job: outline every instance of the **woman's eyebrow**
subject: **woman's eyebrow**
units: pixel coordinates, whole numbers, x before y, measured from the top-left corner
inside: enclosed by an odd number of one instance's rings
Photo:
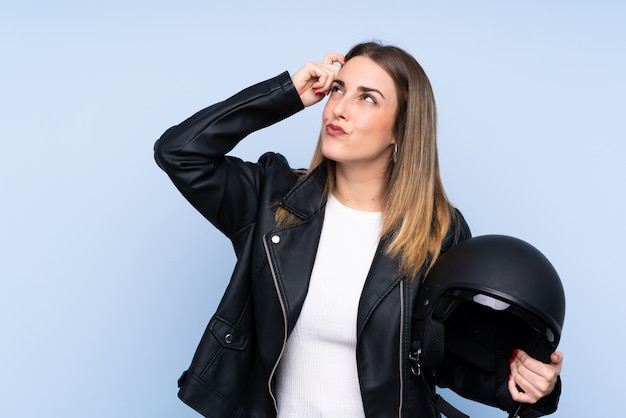
[[[358,88],[358,90],[364,93],[374,92],[378,94],[384,99],[385,99],[385,96],[378,90],[373,88],[365,87],[362,86]]]
[[[363,86],[359,86],[361,87],[358,87],[358,91],[365,93],[374,92],[378,94],[385,100],[385,96],[377,89]],[[342,80],[336,79],[332,82],[337,84],[343,88],[344,86],[345,88],[345,84]]]

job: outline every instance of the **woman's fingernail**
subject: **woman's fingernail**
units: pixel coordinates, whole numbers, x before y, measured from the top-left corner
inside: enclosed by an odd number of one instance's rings
[[[316,95],[321,95],[324,93],[320,91],[319,92],[315,92]]]
[[[509,373],[508,378],[509,381],[512,380],[512,375],[510,374]]]
[[[511,359],[510,357],[509,363],[512,364],[515,360],[515,359],[513,356]]]
[[[517,356],[519,352],[519,350],[517,349],[515,349],[512,356],[513,358],[517,357]]]

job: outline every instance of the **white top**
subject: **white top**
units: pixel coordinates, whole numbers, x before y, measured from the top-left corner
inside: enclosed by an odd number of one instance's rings
[[[289,338],[278,368],[277,385],[278,414],[280,418],[307,418],[336,417],[349,418],[364,417],[356,364],[356,330],[359,299],[378,244],[381,227],[381,213],[359,211],[344,206],[329,193],[320,240],[307,294],[301,313],[293,331]]]

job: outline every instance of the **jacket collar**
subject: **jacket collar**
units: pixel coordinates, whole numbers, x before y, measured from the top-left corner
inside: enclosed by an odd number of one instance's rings
[[[326,164],[322,163],[303,179],[296,184],[284,197],[280,203],[285,209],[304,220],[309,218],[320,209],[325,202],[327,197],[325,192],[328,174]]]

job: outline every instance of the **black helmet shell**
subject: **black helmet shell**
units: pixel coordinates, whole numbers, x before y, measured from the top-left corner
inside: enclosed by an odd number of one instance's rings
[[[533,339],[546,340],[548,347],[543,340],[540,357],[544,357],[555,348],[559,342],[565,314],[565,296],[560,278],[550,262],[539,250],[522,240],[504,235],[485,235],[471,238],[461,242],[440,256],[426,276],[418,293],[414,316],[415,320],[422,325],[418,327],[422,334],[431,334],[443,323],[443,328],[434,333],[446,333],[445,350],[463,356],[477,364],[491,364],[497,351],[495,344],[504,347],[524,348],[520,339],[531,339],[526,328],[533,329]],[[507,309],[492,309],[476,303],[476,295],[501,302]],[[418,335],[428,352],[433,344],[429,335]],[[512,355],[501,350],[498,356],[503,357]],[[439,363],[443,354],[442,349],[434,364]],[[460,311],[454,319],[454,310]],[[448,328],[457,329],[451,333]],[[424,353],[427,359],[430,354]]]

